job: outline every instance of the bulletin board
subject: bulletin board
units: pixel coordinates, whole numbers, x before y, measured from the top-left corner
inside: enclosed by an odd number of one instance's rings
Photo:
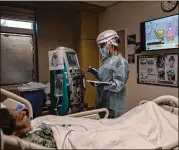
[[[138,84],[149,84],[162,86],[179,87],[178,84],[178,54],[164,54],[160,55],[143,55],[137,56],[137,80]]]

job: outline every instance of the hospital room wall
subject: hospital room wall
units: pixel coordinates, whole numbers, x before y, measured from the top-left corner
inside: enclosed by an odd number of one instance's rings
[[[143,2],[139,1],[141,2],[120,2],[110,7],[104,12],[99,15],[99,30],[100,32],[107,29],[113,29],[117,31],[121,30],[126,29],[127,35],[136,34],[136,40],[139,41],[140,39],[140,23],[144,21],[176,14],[178,13],[178,9],[176,9],[170,13],[166,13],[162,11],[161,6],[161,2],[153,1],[147,2]],[[137,67],[136,63],[134,64],[130,64],[130,74],[129,79],[127,85],[127,96],[126,98],[130,109],[138,105],[139,101],[144,100],[151,100],[159,96],[168,94],[171,95],[178,97],[178,88],[174,88],[161,86],[145,85],[137,84]],[[127,45],[127,49],[125,49],[126,56],[129,54],[133,54],[134,52],[134,46],[132,45]],[[167,51],[162,51],[162,53],[165,53],[169,51]],[[172,50],[168,52],[176,52]]]
[[[68,47],[74,49],[74,35],[72,29],[72,19],[73,15],[71,12],[67,12],[61,11],[58,9],[40,9],[40,8],[36,10],[36,16],[38,28],[38,34],[37,32],[38,40],[38,51],[39,77],[39,81],[42,82],[49,82],[50,78],[48,56],[48,52],[50,49],[54,49],[57,47],[61,46]]]

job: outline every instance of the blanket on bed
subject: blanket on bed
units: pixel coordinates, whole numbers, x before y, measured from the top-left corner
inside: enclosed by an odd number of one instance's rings
[[[120,117],[115,119],[89,120],[91,119],[79,118],[62,117],[52,116],[44,116],[39,118],[38,121],[44,121],[48,124],[51,124],[54,138],[58,149],[120,149],[153,149],[165,146],[173,143],[178,141],[178,116],[174,115],[160,107],[156,103],[152,102],[148,102],[144,104],[136,107]]]

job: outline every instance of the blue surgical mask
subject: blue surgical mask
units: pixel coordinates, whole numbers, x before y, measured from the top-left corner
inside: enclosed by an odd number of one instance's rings
[[[102,55],[102,57],[106,57],[110,54],[109,53],[106,47],[102,48],[100,48],[100,51]]]

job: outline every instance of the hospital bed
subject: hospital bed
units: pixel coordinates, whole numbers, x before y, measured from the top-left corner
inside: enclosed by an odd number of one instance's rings
[[[13,136],[8,136],[3,134],[1,130],[0,132],[1,136],[0,134],[1,140],[0,138],[1,146],[0,144],[1,149],[50,149],[36,144],[25,141],[17,137]],[[4,107],[16,109],[18,107],[16,106],[21,106],[18,110],[20,111],[25,109],[28,110],[28,115],[30,119],[33,119],[33,115],[32,108],[31,104],[25,99],[10,92],[3,89],[1,89],[1,94],[5,95],[7,98],[2,102],[1,103],[1,107],[4,106]],[[168,95],[164,95],[166,96],[161,96],[153,100],[151,100],[160,106],[164,109],[176,115],[178,115],[178,98]],[[99,115],[100,112],[105,112],[105,114],[104,118],[107,118],[109,114],[108,110],[104,108],[102,109],[98,109],[84,112],[68,115],[68,117],[81,117],[99,120],[102,119]],[[158,149],[178,149],[178,141],[164,147],[155,148]],[[142,105],[148,101],[146,100],[144,100],[140,102],[139,105]]]

